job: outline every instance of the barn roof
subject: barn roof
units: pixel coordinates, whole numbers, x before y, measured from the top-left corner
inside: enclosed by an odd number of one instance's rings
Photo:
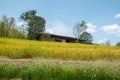
[[[64,39],[75,40],[77,40],[77,38],[67,36],[63,36],[54,34],[50,34],[51,37],[56,37]],[[85,41],[86,40],[78,39],[81,41]]]

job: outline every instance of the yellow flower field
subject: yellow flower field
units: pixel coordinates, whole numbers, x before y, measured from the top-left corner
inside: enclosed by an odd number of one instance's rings
[[[14,39],[8,38],[0,38],[0,54],[1,56],[5,56],[11,58],[32,58],[36,57],[47,58],[57,59],[70,60],[68,59],[73,60],[95,60],[99,59],[106,60],[116,60],[120,59],[120,47],[114,46],[108,46],[92,45],[85,44],[73,43],[68,43],[52,42],[35,41],[27,40]]]

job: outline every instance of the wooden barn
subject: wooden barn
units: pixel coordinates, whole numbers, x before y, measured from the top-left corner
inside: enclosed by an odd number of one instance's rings
[[[39,36],[39,40],[49,41],[62,42],[70,42],[74,43],[77,42],[77,38],[70,37],[66,36],[62,36],[53,34],[49,34],[46,36],[47,35],[43,35],[45,36],[43,39],[43,36],[42,38],[40,34]],[[85,40],[80,40],[79,38],[79,42],[84,43]],[[49,36],[49,37],[48,38],[48,36]]]

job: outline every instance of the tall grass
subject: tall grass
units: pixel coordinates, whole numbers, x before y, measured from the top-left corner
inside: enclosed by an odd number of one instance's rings
[[[120,59],[120,47],[112,46],[107,46],[91,45],[84,44],[72,43],[65,43],[49,42],[34,41],[26,40],[14,39],[4,38],[0,38],[0,54],[1,56],[5,56],[11,58],[27,58],[40,57],[58,59],[62,59],[66,60],[70,59],[75,60],[95,60],[100,59],[115,60]]]
[[[36,61],[32,60],[34,61],[26,62],[19,62],[19,60],[16,64],[16,62],[6,61],[0,63],[0,80],[9,80],[13,79],[26,80],[120,80],[120,63],[118,62],[114,63],[110,62],[105,63],[103,62],[97,63],[99,62],[78,62],[80,63],[72,62],[56,61],[52,62],[48,61],[47,62],[41,61],[42,60],[36,62]]]

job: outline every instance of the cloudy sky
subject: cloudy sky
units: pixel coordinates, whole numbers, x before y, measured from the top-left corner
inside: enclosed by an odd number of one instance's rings
[[[23,12],[34,9],[37,10],[37,15],[41,16],[41,17],[45,18],[46,22],[47,22],[46,26],[46,30],[50,32],[51,33],[61,35],[69,36],[73,36],[73,32],[72,30],[75,24],[82,21],[83,19],[86,23],[87,22],[88,27],[87,31],[91,33],[93,35],[94,43],[101,43],[107,40],[110,40],[111,44],[114,45],[118,42],[120,41],[120,0],[1,0],[0,9],[0,19],[3,15],[7,15],[9,17],[13,17],[16,19],[16,23],[19,25],[22,24],[22,21],[18,19]]]

